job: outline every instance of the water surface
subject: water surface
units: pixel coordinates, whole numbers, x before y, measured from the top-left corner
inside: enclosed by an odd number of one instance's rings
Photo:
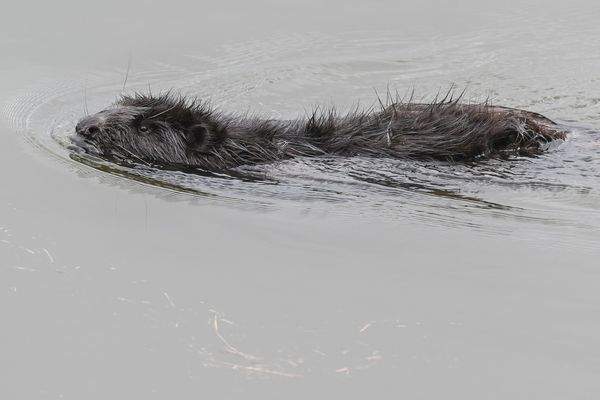
[[[53,18],[28,17],[24,7],[3,25],[2,54],[0,149],[0,283],[3,322],[1,366],[5,380],[0,392],[5,398],[196,398],[200,396],[267,398],[361,398],[368,396],[427,398],[595,398],[599,392],[598,245],[600,238],[600,173],[598,15],[595,5],[489,5],[464,2],[455,7],[382,3],[279,4],[268,2],[202,6],[180,1],[168,6],[192,10],[183,17],[162,5],[154,9],[109,3],[85,11],[65,0],[45,13]],[[542,157],[467,163],[453,163],[351,158],[298,159],[241,169],[240,174],[208,176],[138,167],[126,168],[79,157],[65,146],[78,118],[108,106],[122,93],[171,90],[209,100],[220,110],[279,118],[298,118],[315,107],[370,107],[387,94],[429,102],[453,87],[466,91],[465,101],[484,101],[541,112],[569,129],[567,141],[553,144]],[[235,29],[220,30],[224,23],[235,23]]]

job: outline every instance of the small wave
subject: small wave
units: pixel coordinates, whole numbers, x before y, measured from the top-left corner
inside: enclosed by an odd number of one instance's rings
[[[507,161],[493,160],[476,163],[452,163],[360,158],[335,158],[299,159],[242,168],[227,174],[191,173],[163,170],[142,166],[119,166],[69,151],[68,144],[76,122],[85,112],[95,112],[109,105],[123,90],[123,70],[108,70],[85,74],[71,74],[44,82],[24,91],[4,107],[3,114],[11,126],[44,152],[79,171],[92,169],[125,186],[132,180],[142,185],[218,203],[256,208],[281,207],[314,208],[350,216],[367,213],[374,217],[415,220],[422,223],[467,226],[484,231],[510,232],[507,226],[522,222],[539,225],[541,229],[549,224],[597,228],[600,224],[596,205],[600,203],[600,136],[593,128],[564,123],[571,132],[570,139],[536,158],[519,158]],[[332,102],[344,106],[365,98],[375,100],[374,88],[417,79],[427,79],[445,73],[448,78],[466,65],[452,65],[449,71],[446,59],[457,59],[452,52],[478,58],[469,68],[484,68],[498,56],[493,48],[482,48],[481,42],[449,40],[436,42],[438,50],[434,56],[417,39],[388,36],[359,38],[308,35],[231,45],[218,54],[194,55],[177,60],[147,62],[143,70],[133,68],[127,82],[127,91],[160,91],[177,87],[183,94],[209,98],[219,109],[254,112],[277,118],[294,118],[316,105]],[[413,84],[397,88],[410,96]],[[525,96],[520,102],[536,104]],[[524,96],[518,89],[515,95]]]

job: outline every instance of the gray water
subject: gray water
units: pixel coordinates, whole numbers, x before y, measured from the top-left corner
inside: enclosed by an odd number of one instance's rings
[[[8,399],[138,399],[245,398],[596,399],[600,394],[600,182],[600,7],[591,2],[458,2],[321,2],[230,1],[213,5],[177,0],[162,4],[106,2],[91,4],[62,0],[54,3],[6,5],[0,19],[0,307],[0,397]],[[483,101],[540,112],[564,125],[570,131],[566,141],[553,144],[541,157],[469,164],[359,159],[302,159],[246,168],[233,175],[203,176],[143,167],[127,168],[79,157],[66,147],[78,118],[106,107],[122,93],[169,90],[209,100],[220,110],[279,118],[300,117],[315,107],[369,107],[388,94],[427,102],[453,88],[469,102]]]

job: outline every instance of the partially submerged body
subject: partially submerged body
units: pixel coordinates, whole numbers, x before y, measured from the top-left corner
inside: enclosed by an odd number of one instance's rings
[[[138,94],[132,97],[123,97],[108,109],[82,119],[77,125],[74,141],[86,151],[110,159],[125,160],[178,168],[199,168],[209,170],[223,170],[243,165],[269,162],[296,157],[310,157],[331,155],[450,160],[467,160],[514,155],[532,155],[542,152],[546,144],[555,139],[564,139],[565,133],[557,124],[542,115],[522,110],[484,104],[465,104],[455,101],[443,101],[432,104],[404,103],[391,104],[376,111],[356,111],[341,115],[333,111],[316,112],[306,118],[291,120],[261,119],[217,112],[202,103],[168,95],[155,97]]]

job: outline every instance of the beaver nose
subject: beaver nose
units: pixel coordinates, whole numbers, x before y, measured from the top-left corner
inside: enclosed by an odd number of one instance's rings
[[[79,121],[75,128],[77,134],[86,137],[92,137],[100,132],[101,123],[100,119],[94,116],[88,116]]]

